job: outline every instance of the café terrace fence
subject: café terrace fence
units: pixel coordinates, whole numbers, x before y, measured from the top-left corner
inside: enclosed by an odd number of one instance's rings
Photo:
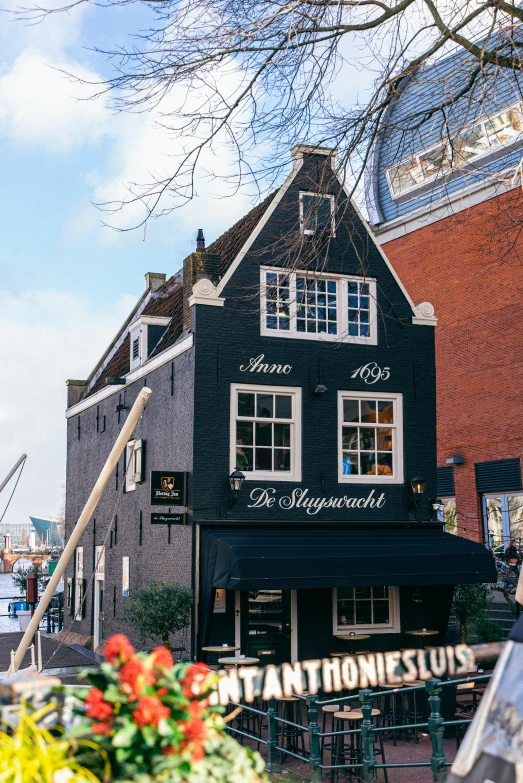
[[[446,780],[447,768],[453,763],[446,760],[443,740],[445,728],[450,727],[457,728],[471,723],[471,717],[445,721],[440,712],[442,689],[468,683],[487,682],[492,674],[473,675],[464,679],[442,680],[432,677],[424,685],[403,687],[393,690],[377,691],[362,689],[357,694],[322,700],[316,695],[294,696],[306,704],[307,724],[300,724],[278,715],[276,699],[269,699],[266,712],[246,703],[230,702],[230,708],[235,714],[236,727],[230,719],[227,726],[229,732],[238,739],[248,738],[259,748],[265,748],[268,773],[281,771],[281,757],[288,755],[308,764],[312,783],[322,783],[326,774],[335,780],[343,770],[351,773],[351,779],[358,779],[364,783],[375,783],[377,770],[422,767],[431,769],[434,783],[442,783]],[[375,743],[380,733],[390,735],[401,732],[414,732],[414,737],[418,730],[427,732],[431,736],[432,754],[427,761],[378,763],[376,758]],[[378,726],[374,725],[372,717],[373,703],[380,697],[390,697],[397,693],[406,694],[423,692],[427,695],[429,711],[427,721]],[[360,728],[337,731],[322,732],[318,722],[319,712],[323,706],[337,704],[343,712],[343,705],[359,701],[363,717]],[[357,738],[361,752],[361,760],[357,762],[350,760],[344,763],[324,764],[323,740],[330,740],[332,745],[341,742],[340,738],[352,735]],[[282,738],[290,731],[295,736],[308,737],[309,751],[303,755],[285,746]],[[267,728],[266,739],[262,737],[262,726]],[[255,727],[252,733],[248,730],[251,724]]]

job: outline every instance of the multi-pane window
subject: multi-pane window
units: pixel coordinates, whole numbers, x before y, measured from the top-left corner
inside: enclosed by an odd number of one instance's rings
[[[298,338],[346,341],[377,344],[376,303],[376,281],[362,278],[347,277],[299,272],[282,272],[272,269],[261,269],[261,300],[262,334]]]
[[[323,234],[327,233],[334,236],[334,197],[331,195],[326,195],[314,193],[300,193],[300,221],[302,230],[305,235]]]
[[[242,386],[233,385],[233,422],[231,463],[248,476],[264,474],[286,478],[291,480],[297,477],[300,460],[296,431],[299,399],[299,391],[295,389],[288,390],[284,387]]]
[[[441,507],[438,513],[438,519],[444,523],[444,527],[446,532],[457,535],[458,533],[457,521],[456,502],[454,497],[445,497],[441,499]]]
[[[339,481],[365,482],[401,481],[403,472],[402,460],[401,395],[384,394],[380,395],[348,392],[339,392],[340,450]]]
[[[521,106],[517,105],[489,117],[458,133],[448,141],[441,142],[428,150],[414,155],[398,164],[390,167],[387,172],[392,194],[398,196],[443,172],[479,156],[492,152],[521,134],[523,110]]]
[[[362,337],[370,337],[370,292],[369,283],[348,281],[348,330],[349,336]]]
[[[335,280],[329,280],[318,278],[312,278],[296,275],[296,316],[297,332],[337,334],[337,284]]]
[[[334,632],[341,634],[351,629],[364,630],[375,630],[379,632],[386,632],[399,631],[398,622],[398,601],[397,588],[385,586],[339,587],[334,592]]]

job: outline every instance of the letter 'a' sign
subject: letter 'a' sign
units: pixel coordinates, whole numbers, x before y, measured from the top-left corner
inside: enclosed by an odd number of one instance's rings
[[[151,471],[151,505],[159,505],[186,506],[186,477],[188,475],[184,472],[162,471]]]

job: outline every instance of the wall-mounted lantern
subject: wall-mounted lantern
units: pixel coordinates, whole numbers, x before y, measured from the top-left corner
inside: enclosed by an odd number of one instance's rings
[[[231,490],[231,495],[229,503],[231,512],[238,500],[245,478],[244,474],[236,466],[234,470],[229,477],[229,481]]]

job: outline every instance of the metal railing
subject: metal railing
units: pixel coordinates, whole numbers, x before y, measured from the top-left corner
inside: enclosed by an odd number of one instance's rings
[[[492,674],[484,674],[451,680],[429,679],[423,686],[398,686],[397,690],[381,690],[362,689],[356,694],[321,701],[317,695],[295,696],[301,703],[305,702],[307,723],[298,723],[278,715],[276,699],[269,699],[267,711],[245,703],[230,703],[233,712],[227,724],[227,731],[241,740],[245,738],[266,749],[267,772],[277,772],[281,770],[282,759],[288,755],[308,764],[312,783],[321,783],[324,774],[329,772],[332,780],[336,780],[340,771],[345,770],[357,771],[355,777],[363,783],[375,783],[377,770],[422,767],[431,768],[434,783],[444,783],[447,769],[453,763],[447,760],[443,741],[445,728],[465,726],[471,722],[471,716],[446,721],[441,714],[441,695],[444,688],[455,688],[459,685],[489,681]],[[397,762],[376,761],[376,741],[380,733],[391,735],[402,732],[414,732],[415,737],[419,730],[425,730],[431,737],[431,756],[425,761]],[[427,719],[410,723],[401,722],[396,725],[375,725],[372,714],[373,704],[378,698],[412,694],[423,692],[427,694],[428,709]],[[343,712],[343,704],[358,701],[364,718],[359,720],[360,727],[344,730],[321,731],[318,721],[319,710],[325,706],[337,704]],[[339,737],[356,737],[358,761],[344,761],[344,753],[333,753],[334,743],[340,742]],[[308,740],[308,751],[301,753],[285,744],[285,727],[289,727],[295,738],[300,734]],[[338,756],[342,756],[342,763],[324,764],[324,749],[322,745],[327,737],[331,740],[331,761],[336,761]],[[266,729],[266,736],[262,736],[262,729]],[[233,720],[238,722],[238,726],[232,725]],[[252,722],[253,731],[249,731]]]

